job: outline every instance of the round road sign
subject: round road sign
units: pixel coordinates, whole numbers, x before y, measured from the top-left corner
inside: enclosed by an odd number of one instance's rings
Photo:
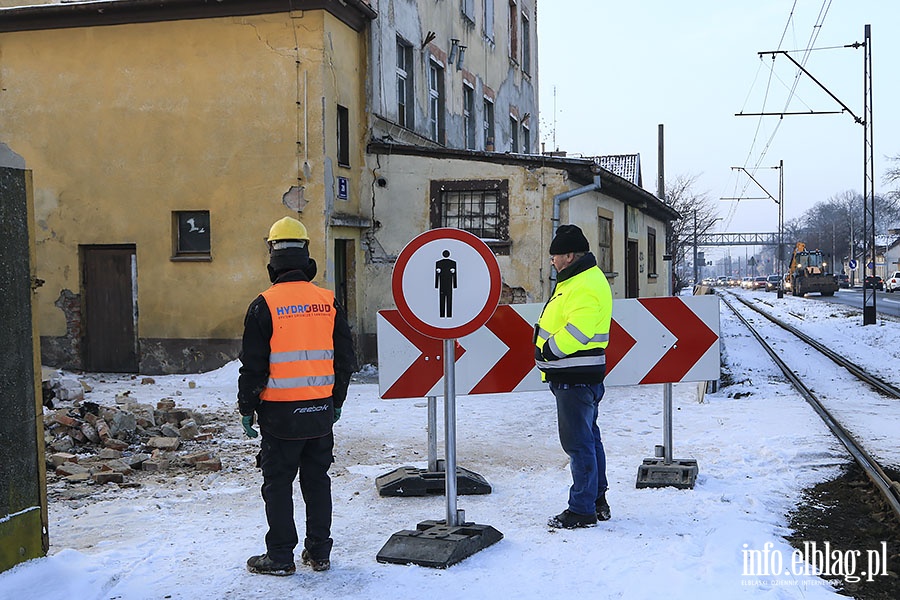
[[[488,246],[476,236],[466,231],[453,228],[440,228],[427,231],[410,241],[400,253],[392,273],[392,293],[399,313],[410,326],[421,334],[438,339],[452,339],[466,336],[485,324],[493,314],[499,302],[501,283],[499,267],[495,256]]]

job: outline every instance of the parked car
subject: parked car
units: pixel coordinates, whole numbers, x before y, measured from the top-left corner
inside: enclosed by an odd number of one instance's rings
[[[778,275],[771,275],[766,278],[766,284],[765,289],[767,292],[772,291],[777,291],[782,284],[782,276]]]
[[[839,288],[846,288],[844,289],[850,288],[850,283],[849,276],[845,274],[836,274],[835,279],[838,284]]]
[[[869,289],[883,290],[884,286],[882,278],[879,276],[870,276],[865,276],[864,284],[864,288]]]
[[[897,290],[900,286],[900,271],[894,271],[884,282],[884,288],[886,292],[891,293]]]

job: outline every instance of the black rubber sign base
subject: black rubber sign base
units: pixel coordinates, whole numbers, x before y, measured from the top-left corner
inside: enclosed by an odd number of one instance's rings
[[[409,466],[404,466],[376,478],[376,485],[380,496],[387,497],[395,497],[441,495],[445,493],[445,470],[430,471]],[[461,467],[457,467],[457,495],[477,495],[490,494],[493,489],[484,477],[477,473]]]
[[[468,523],[457,526],[447,526],[445,521],[428,520],[418,524],[416,531],[404,530],[393,534],[376,556],[377,561],[381,563],[408,564],[437,568],[446,568],[501,540],[504,535],[491,526]]]
[[[648,488],[675,487],[681,489],[693,489],[698,475],[698,467],[696,459],[676,459],[667,464],[660,458],[646,458],[639,467],[636,484],[636,488]]]

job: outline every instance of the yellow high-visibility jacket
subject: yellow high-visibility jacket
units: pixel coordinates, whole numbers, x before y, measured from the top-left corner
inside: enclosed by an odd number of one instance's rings
[[[545,305],[535,330],[535,362],[542,373],[542,380],[563,383],[601,383],[605,375],[605,349],[608,345],[612,308],[612,296],[609,284],[604,274],[598,267],[592,254],[588,253],[560,273],[556,287]]]

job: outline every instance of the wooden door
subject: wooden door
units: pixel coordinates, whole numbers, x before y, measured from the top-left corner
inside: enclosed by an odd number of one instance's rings
[[[89,371],[102,372],[138,372],[138,362],[136,324],[136,251],[134,245],[111,245],[107,246],[81,246],[82,263],[83,349],[84,368]]]
[[[639,285],[638,242],[633,240],[628,240],[626,247],[626,298],[637,298],[639,295]]]

